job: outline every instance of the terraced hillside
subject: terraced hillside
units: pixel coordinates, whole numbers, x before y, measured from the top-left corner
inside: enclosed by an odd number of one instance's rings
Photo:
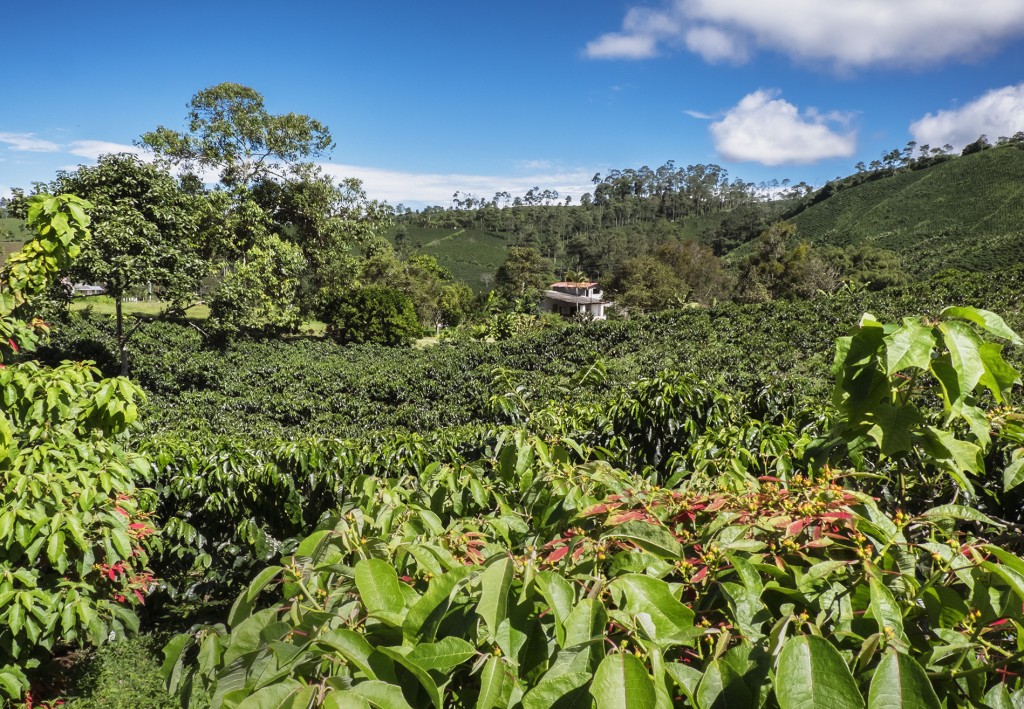
[[[844,245],[866,243],[896,251],[904,256],[908,269],[921,273],[952,267],[974,270],[989,270],[1011,263],[1024,262],[1024,150],[1013,147],[1002,147],[954,159],[920,171],[905,172],[838,191],[833,196],[808,208],[791,219],[800,238],[818,244]]]
[[[454,278],[479,291],[489,290],[480,276],[492,276],[505,258],[505,252],[510,240],[498,234],[478,229],[459,229],[408,227],[407,242],[411,247],[435,257],[440,265],[450,270]],[[388,237],[394,241],[394,231]]]

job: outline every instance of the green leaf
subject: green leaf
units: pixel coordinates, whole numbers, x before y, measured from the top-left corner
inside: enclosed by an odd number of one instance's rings
[[[901,640],[905,640],[903,620],[900,607],[892,593],[881,581],[873,576],[869,579],[870,597],[870,605],[872,613],[879,627],[879,631],[884,635],[889,631]]]
[[[634,655],[626,653],[614,653],[605,657],[596,671],[589,692],[594,697],[598,709],[622,709],[626,707],[654,707],[656,702],[656,692],[653,682],[642,661]]]
[[[265,687],[249,695],[237,705],[237,709],[278,709],[291,706],[290,699],[304,687],[299,681],[292,679],[286,679]]]
[[[395,680],[393,664],[386,658],[376,652],[363,635],[348,629],[332,629],[318,638],[317,642],[324,644],[340,653],[369,679],[391,681]]]
[[[875,407],[868,418],[872,424],[866,434],[876,441],[883,455],[890,457],[912,449],[912,432],[923,422],[923,418],[914,406],[901,406],[897,407],[886,403],[881,403]]]
[[[438,626],[447,612],[452,594],[469,574],[471,570],[468,566],[447,571],[447,572],[430,580],[426,593],[409,608],[402,625],[403,637],[407,642],[420,641],[433,641]]]
[[[944,334],[943,342],[948,350],[952,366],[958,379],[961,396],[971,393],[978,384],[985,373],[985,368],[981,356],[980,349],[983,342],[971,327],[958,321],[948,321],[939,324],[939,329]]]
[[[951,306],[946,308],[940,313],[940,317],[956,317],[970,321],[980,326],[989,333],[1008,340],[1014,344],[1020,346],[1024,345],[1024,341],[1012,330],[998,314],[975,307]]]
[[[523,709],[567,709],[578,706],[590,706],[591,698],[585,693],[585,688],[592,675],[587,672],[574,672],[564,674],[549,679],[547,675],[541,678],[540,682],[526,693],[522,701]]]
[[[1001,353],[1002,346],[995,343],[984,343],[980,349],[980,355],[985,368],[985,372],[980,381],[992,394],[997,403],[1002,403],[1005,395],[1016,384],[1021,382],[1021,374],[1004,360]]]
[[[452,636],[448,636],[435,643],[418,643],[406,657],[425,670],[433,670],[446,671],[476,655],[477,653],[474,647],[464,639]]]
[[[886,370],[889,375],[910,367],[928,371],[931,365],[931,355],[936,343],[936,338],[931,327],[924,325],[918,318],[904,318],[902,326],[894,332],[883,339],[886,347]]]
[[[963,505],[951,504],[946,504],[935,507],[928,510],[920,516],[932,520],[945,520],[968,521],[978,522],[993,526],[998,526],[995,521],[983,513],[974,508]]]
[[[428,671],[422,669],[408,658],[403,649],[388,647],[378,647],[377,651],[406,668],[419,682],[436,708],[441,709],[443,705],[443,696],[435,681]]]
[[[940,705],[938,698],[923,668],[911,657],[890,648],[879,663],[872,676],[868,700],[868,709],[938,709]]]
[[[369,614],[374,617],[379,618],[392,625],[401,626],[405,608],[405,597],[395,569],[393,565],[381,559],[363,559],[356,564],[354,572],[355,582],[360,595],[360,599]]]
[[[490,709],[507,706],[514,682],[511,673],[512,668],[499,657],[491,655],[485,663],[481,673],[480,690],[475,709]]]
[[[729,664],[716,659],[709,664],[697,688],[696,695],[697,705],[702,709],[723,709],[729,707],[748,707],[757,705],[742,677]]]
[[[1004,470],[1003,476],[1004,492],[1011,490],[1024,482],[1024,449],[1019,449],[1014,452],[1012,461]]]
[[[612,538],[625,539],[633,542],[642,548],[666,559],[679,559],[684,557],[684,551],[681,545],[669,531],[661,526],[639,521],[630,521],[615,527],[602,535],[602,538]]]
[[[543,571],[536,574],[535,581],[537,586],[551,610],[555,620],[556,640],[561,648],[565,646],[565,630],[564,626],[575,602],[575,593],[573,587],[561,574],[551,571]]]
[[[694,625],[694,612],[677,599],[666,582],[660,579],[638,574],[627,574],[615,579],[608,587],[615,598],[621,598],[620,607],[635,618],[641,614],[647,614],[656,636],[650,639],[660,644],[690,644],[702,633]]]
[[[366,681],[357,683],[347,690],[346,694],[354,695],[363,699],[369,704],[378,709],[411,709],[404,696],[400,687],[394,684],[378,681]]]
[[[811,707],[827,707],[831,709],[861,709],[864,704],[856,683],[842,656],[827,639],[815,636],[794,636],[786,642],[780,654],[775,684],[775,692],[781,709],[807,709]]]
[[[924,442],[925,451],[932,457],[935,463],[942,465],[949,471],[961,475],[956,480],[967,488],[970,484],[962,474],[978,475],[984,468],[983,452],[980,447],[970,442],[957,439],[952,433],[938,428],[930,426],[926,429],[929,435]]]
[[[509,592],[511,587],[514,567],[511,558],[505,556],[490,564],[481,576],[481,594],[476,610],[477,614],[484,620],[491,638],[496,637],[498,626],[507,617]]]
[[[256,600],[261,592],[266,586],[272,580],[283,570],[281,566],[272,566],[261,571],[248,587],[248,588],[239,595],[232,607],[228,617],[228,624],[233,627],[250,615]]]

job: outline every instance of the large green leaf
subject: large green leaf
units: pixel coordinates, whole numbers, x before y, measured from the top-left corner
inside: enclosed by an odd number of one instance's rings
[[[360,697],[378,709],[409,709],[410,706],[406,700],[401,690],[397,685],[378,681],[364,681],[352,686],[348,693]]]
[[[480,690],[475,709],[490,709],[507,706],[515,680],[512,675],[512,667],[497,656],[490,656],[485,663],[480,678]]]
[[[815,636],[794,636],[786,642],[780,655],[775,683],[775,693],[781,709],[808,709],[812,707],[826,707],[830,709],[861,709],[864,704],[856,682],[841,655],[828,640]]]
[[[707,667],[697,689],[696,694],[697,705],[702,709],[725,709],[731,707],[748,707],[757,705],[742,677],[728,664],[716,659],[711,662]]]
[[[594,697],[598,709],[622,709],[628,707],[654,707],[657,699],[654,684],[643,662],[634,655],[626,653],[614,653],[607,656],[599,665],[590,688],[590,693]]]
[[[892,593],[880,580],[872,576],[869,581],[870,597],[870,606],[872,613],[879,627],[879,632],[886,634],[890,632],[900,639],[905,641],[903,619],[900,607]]]
[[[977,334],[969,325],[956,321],[947,321],[939,324],[939,328],[943,335],[943,342],[949,352],[950,360],[959,382],[959,388],[962,396],[972,392],[985,374],[985,369],[980,350],[983,342]]]
[[[903,325],[894,332],[884,338],[886,349],[886,371],[890,376],[895,373],[904,369],[912,367],[926,371],[930,369],[932,351],[936,344],[936,338],[931,327],[924,325],[918,318],[903,318]]]
[[[339,653],[350,662],[368,678],[374,680],[395,681],[393,662],[375,651],[363,635],[351,630],[342,628],[330,630],[319,637],[318,642],[328,646]]]
[[[550,571],[542,571],[536,575],[535,580],[537,586],[550,608],[555,620],[556,640],[561,647],[565,647],[565,632],[564,625],[575,603],[575,593],[573,588],[563,575]]]
[[[527,692],[523,698],[523,709],[573,709],[577,707],[589,707],[593,700],[585,690],[592,674],[585,672],[563,674],[550,679],[546,676],[542,677],[540,682]]]
[[[408,658],[408,648],[378,647],[377,651],[404,667],[419,681],[420,685],[426,692],[434,706],[438,709],[443,708],[443,694],[433,677],[428,671],[422,669],[414,662]]]
[[[1024,449],[1018,449],[1014,453],[1010,464],[1004,469],[1003,478],[1004,491],[1009,491],[1024,482]]]
[[[446,671],[476,655],[476,649],[464,639],[452,636],[447,636],[434,643],[418,643],[406,657],[425,670],[433,670]]]
[[[395,569],[393,565],[381,559],[363,559],[355,567],[355,581],[362,603],[370,615],[384,620],[393,625],[401,625],[405,603],[405,597]]]
[[[480,577],[481,591],[480,599],[477,605],[477,614],[483,619],[491,638],[496,637],[498,626],[507,616],[508,610],[509,594],[513,577],[514,565],[510,557],[505,556],[490,564]]]
[[[946,308],[940,313],[940,317],[956,317],[973,322],[992,334],[1011,341],[1014,345],[1023,346],[1024,342],[1005,322],[999,315],[990,311],[972,307],[952,306]]]
[[[659,525],[638,521],[630,521],[615,527],[604,534],[602,538],[616,538],[629,540],[642,548],[663,558],[670,559],[681,559],[684,555],[683,547],[667,529]]]
[[[997,403],[1002,403],[1005,394],[1016,384],[1021,382],[1020,373],[1004,360],[1001,353],[1003,347],[996,343],[984,343],[980,348],[980,355],[985,368],[985,372],[980,381],[982,385],[989,389]]]
[[[470,567],[462,567],[447,572],[432,579],[422,597],[409,608],[402,626],[405,641],[433,641],[437,628],[448,609],[451,597],[455,590],[470,573]]]
[[[283,709],[295,706],[308,707],[308,697],[305,704],[297,704],[296,700],[301,699],[300,694],[307,694],[311,690],[316,691],[316,687],[305,687],[295,679],[287,679],[277,683],[263,688],[249,695],[237,705],[237,709]]]
[[[911,450],[913,442],[912,433],[923,421],[923,417],[914,406],[896,406],[886,403],[881,403],[874,408],[869,418],[871,424],[866,433],[876,441],[883,455],[892,456]]]
[[[621,598],[620,607],[636,619],[641,614],[646,614],[650,620],[650,625],[637,622],[642,627],[652,627],[655,632],[651,639],[661,645],[670,644],[691,644],[702,632],[694,626],[694,612],[677,599],[665,581],[640,574],[628,574],[615,579],[608,587],[616,598]]]
[[[936,709],[940,706],[938,698],[923,668],[911,657],[890,648],[883,657],[874,671],[870,686],[868,701],[868,709]]]

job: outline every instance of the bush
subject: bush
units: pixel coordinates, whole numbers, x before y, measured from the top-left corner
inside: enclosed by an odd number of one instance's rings
[[[398,290],[384,286],[369,286],[348,291],[329,299],[321,314],[321,318],[328,326],[328,334],[338,342],[358,344],[372,343],[390,346],[408,345],[423,332],[411,299]]]

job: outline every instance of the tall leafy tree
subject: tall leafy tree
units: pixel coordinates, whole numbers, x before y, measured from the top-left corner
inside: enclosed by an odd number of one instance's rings
[[[142,136],[140,144],[156,152],[169,163],[194,175],[216,173],[223,189],[215,191],[214,199],[223,206],[226,249],[217,256],[225,262],[221,270],[238,276],[225,280],[234,290],[218,300],[217,313],[225,318],[225,324],[277,329],[282,323],[281,313],[287,312],[289,321],[295,308],[307,313],[314,309],[320,291],[350,288],[359,273],[356,246],[366,248],[391,226],[391,207],[367,198],[358,179],[336,180],[311,161],[328,154],[334,142],[326,125],[302,113],[272,114],[266,110],[263,96],[250,87],[224,82],[199,92],[190,101],[187,131],[176,131],[162,126]],[[256,303],[288,292],[296,298],[285,309],[247,308],[245,314],[229,315],[230,304]],[[262,269],[256,279],[250,260],[264,264],[276,261],[290,266],[286,269]],[[237,290],[245,283],[259,288],[245,298]],[[292,266],[304,264],[297,280]],[[256,316],[262,312],[270,318],[261,324]]]
[[[202,194],[184,189],[178,180],[159,166],[147,163],[130,154],[102,155],[95,166],[82,166],[74,171],[62,171],[46,190],[54,194],[70,193],[92,202],[92,239],[85,243],[70,271],[71,278],[103,286],[115,302],[116,328],[122,376],[130,370],[127,345],[136,328],[125,328],[122,304],[125,299],[144,289],[153,289],[174,307],[182,308],[197,294],[202,278],[209,273],[209,266],[199,252],[209,237],[210,205]]]
[[[191,172],[217,171],[221,183],[230,188],[247,186],[264,177],[286,178],[291,174],[295,165],[323,155],[333,147],[333,140],[327,126],[307,115],[291,113],[274,115],[266,110],[263,96],[254,89],[235,83],[221,83],[198,92],[189,103],[188,130],[179,132],[162,126],[141,136],[140,144]]]

